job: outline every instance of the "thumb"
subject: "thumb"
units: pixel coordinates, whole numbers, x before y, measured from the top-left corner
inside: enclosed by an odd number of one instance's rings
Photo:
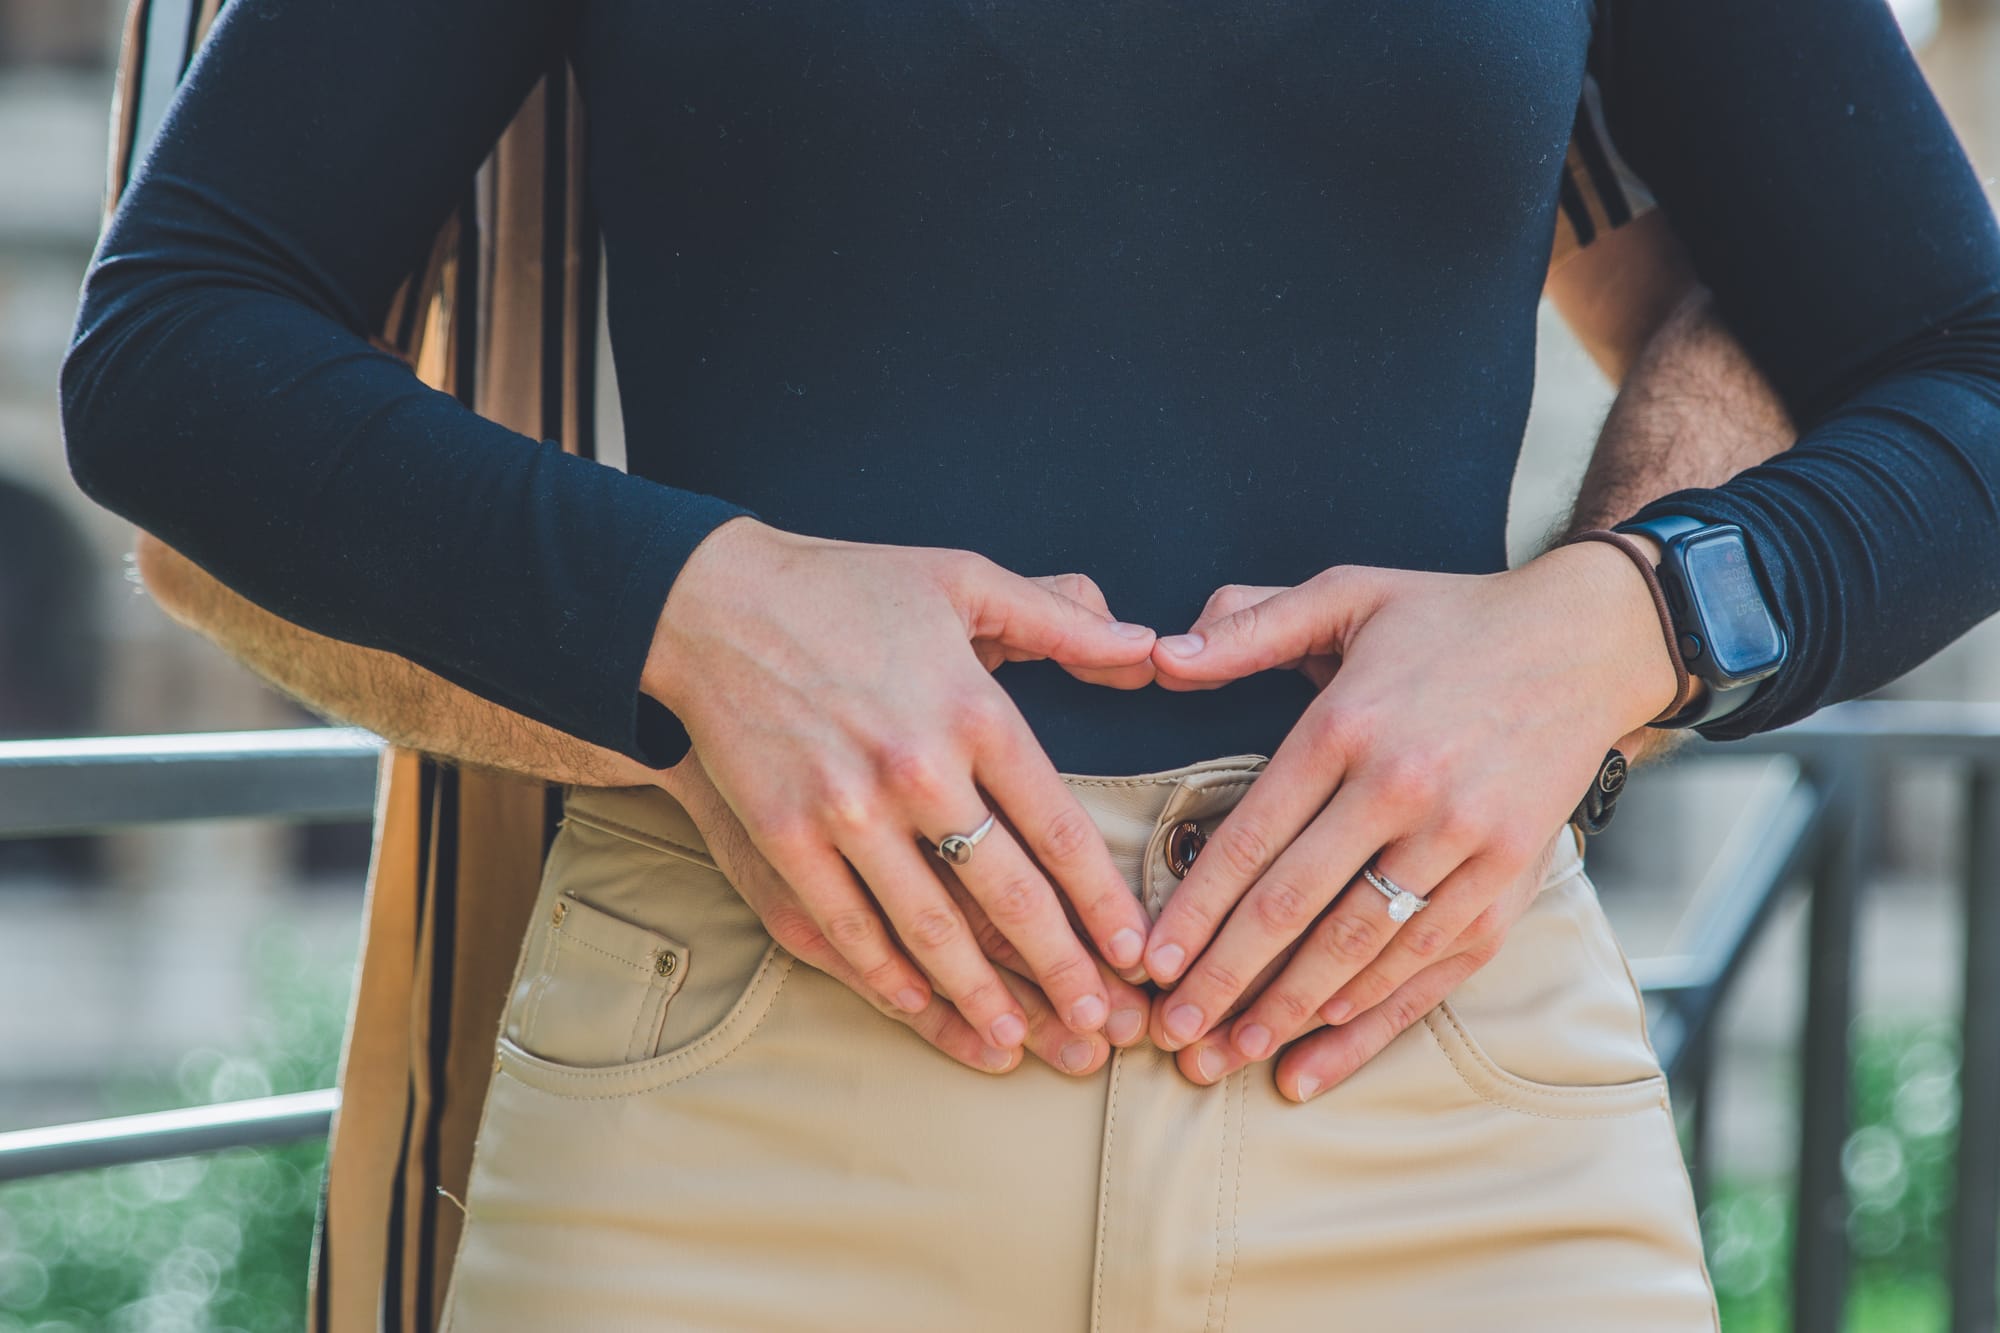
[[[1039,582],[995,568],[971,590],[974,604],[968,608],[975,638],[988,641],[1010,660],[1050,659],[1068,667],[1099,668],[1124,667],[1148,661],[1156,635],[1147,627],[1120,622]]]
[[[1262,671],[1290,665],[1312,654],[1337,651],[1341,628],[1351,616],[1354,601],[1348,580],[1330,577],[1334,571],[1248,604],[1226,615],[1206,617],[1187,633],[1161,638],[1154,647],[1154,662],[1162,684],[1168,687],[1224,683]]]

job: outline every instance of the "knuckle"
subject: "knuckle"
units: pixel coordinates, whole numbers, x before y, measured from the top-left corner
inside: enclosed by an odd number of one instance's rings
[[[1074,804],[1066,804],[1050,815],[1042,828],[1037,850],[1046,859],[1061,863],[1073,862],[1083,854],[1099,836],[1095,824],[1081,807]]]
[[[1098,977],[1095,967],[1085,956],[1072,951],[1037,969],[1038,978],[1045,992],[1052,996],[1058,993],[1085,992],[1097,988]]]
[[[994,885],[984,897],[982,905],[994,923],[1017,926],[1035,917],[1044,900],[1041,885],[1025,872],[1009,875]]]
[[[1381,932],[1374,924],[1362,917],[1336,913],[1328,917],[1318,932],[1316,937],[1322,948],[1343,964],[1362,962],[1375,956],[1381,942]]]
[[[955,910],[941,906],[922,909],[911,918],[905,929],[910,943],[915,947],[927,950],[937,950],[957,940],[963,927],[963,920]]]
[[[959,736],[976,743],[988,741],[1003,733],[1007,722],[1008,708],[1003,696],[987,690],[970,690],[957,699],[952,707],[950,723]]]
[[[1501,941],[1497,938],[1487,938],[1470,945],[1461,952],[1468,966],[1468,973],[1484,966],[1491,961],[1499,952]]]
[[[1225,869],[1244,879],[1259,875],[1271,858],[1274,844],[1269,834],[1254,822],[1245,820],[1233,820],[1214,837],[1204,851],[1204,855],[1219,855]]]
[[[753,825],[757,842],[771,854],[769,859],[775,862],[805,858],[824,841],[818,822],[805,814],[787,811],[756,817]]]
[[[1383,758],[1372,778],[1381,798],[1394,807],[1405,810],[1425,809],[1435,803],[1441,791],[1443,769],[1436,758],[1426,753],[1403,750]]]
[[[823,929],[825,936],[837,946],[846,949],[869,944],[875,940],[879,927],[877,918],[874,913],[864,908],[853,908],[835,912],[826,919]]]
[[[1417,919],[1409,922],[1402,929],[1402,945],[1409,953],[1421,959],[1431,959],[1440,955],[1453,939],[1452,935],[1442,926]]]
[[[797,907],[780,907],[765,914],[764,923],[767,931],[780,946],[795,956],[808,960],[824,957],[831,947],[827,938],[806,912]]]
[[[1072,600],[1087,604],[1092,604],[1102,600],[1102,593],[1095,580],[1079,571],[1057,576],[1053,582],[1056,591]]]
[[[903,970],[897,959],[886,959],[860,972],[863,982],[873,990],[879,993],[900,987],[904,982]]]
[[[1201,984],[1215,994],[1229,996],[1240,994],[1246,985],[1246,979],[1228,965],[1207,961],[1200,967],[1199,974]]]
[[[1260,923],[1271,931],[1289,936],[1296,933],[1314,915],[1315,903],[1305,891],[1291,882],[1266,878],[1255,894],[1254,910]]]
[[[990,959],[1004,965],[1013,961],[1017,956],[1012,944],[991,918],[983,916],[972,926],[973,936],[981,952]]]
[[[1278,1027],[1286,1031],[1294,1031],[1313,1016],[1316,1006],[1309,1003],[1295,990],[1275,988],[1265,994],[1265,1004],[1273,1015],[1280,1020]]]
[[[838,837],[859,833],[873,826],[878,816],[875,799],[855,785],[841,784],[830,789],[821,799],[820,808],[825,825]]]
[[[941,804],[945,786],[942,767],[929,747],[911,742],[893,742],[882,745],[876,760],[877,768],[886,786],[909,801],[927,807]]]
[[[997,977],[990,975],[974,982],[952,997],[955,1004],[969,1020],[980,1014],[999,1014],[1011,1008],[1011,997]]]
[[[1425,1005],[1422,1001],[1412,996],[1397,994],[1389,997],[1381,1002],[1380,1008],[1392,1031],[1401,1032],[1424,1018],[1432,1006]]]
[[[1308,745],[1322,754],[1341,756],[1357,753],[1366,748],[1365,718],[1357,709],[1327,706],[1315,709],[1301,725],[1305,729]]]

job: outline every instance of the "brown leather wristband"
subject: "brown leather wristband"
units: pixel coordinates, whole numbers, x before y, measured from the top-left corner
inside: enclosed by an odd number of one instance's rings
[[[1676,692],[1670,704],[1647,725],[1656,725],[1680,712],[1689,701],[1693,684],[1680,650],[1676,631],[1665,593],[1653,563],[1644,549],[1625,535],[1606,529],[1590,529],[1569,537],[1560,545],[1568,545],[1586,541],[1600,541],[1614,546],[1625,554],[1642,575],[1653,599],[1670,659],[1676,676]]]

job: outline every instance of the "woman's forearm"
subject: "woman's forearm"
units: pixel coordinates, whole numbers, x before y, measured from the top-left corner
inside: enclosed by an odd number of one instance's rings
[[[538,723],[478,696],[401,657],[317,634],[276,616],[231,590],[164,542],[142,531],[137,537],[137,564],[146,587],[170,617],[207,637],[279,689],[322,715],[370,729],[390,742],[455,762],[554,782],[590,785],[636,785],[651,782],[656,775],[637,761]]]

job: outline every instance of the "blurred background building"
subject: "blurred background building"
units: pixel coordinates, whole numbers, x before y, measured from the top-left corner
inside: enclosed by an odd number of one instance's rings
[[[356,934],[367,831],[216,822],[133,831],[102,839],[0,844],[0,1129],[89,1118],[162,1094],[195,1102],[256,1094],[309,1068],[328,1071]],[[111,62],[124,5],[116,0],[0,0],[0,739],[240,729],[307,724],[311,717],[159,612],[130,576],[130,529],[77,494],[63,464],[54,385],[103,202]],[[1957,1000],[1958,917],[1945,885],[1957,814],[1949,778],[1919,766],[1889,781],[1880,864],[1865,902],[1860,979],[1864,1023],[1906,1054],[1897,1089],[1949,1074],[1950,1040],[1931,1037]],[[1736,1214],[1711,1218],[1717,1273],[1742,1310],[1768,1310],[1761,1292],[1783,1278],[1750,1233],[1774,1218],[1755,1212],[1787,1168],[1797,1128],[1793,1075],[1804,939],[1795,911],[1767,937],[1724,1030],[1714,1133],[1717,1179],[1737,1182]],[[1634,784],[1616,829],[1592,850],[1595,876],[1631,954],[1656,952],[1739,815],[1766,760],[1665,767]],[[1537,398],[1514,500],[1515,547],[1525,555],[1559,519],[1609,401],[1609,386],[1545,311]],[[1909,0],[1896,7],[1989,187],[2000,166],[2000,4],[1989,0]],[[0,1189],[0,1330],[92,1328],[78,1316],[44,1316],[54,1269],[28,1242],[39,1233]],[[2000,700],[2000,621],[1986,625],[1886,692],[1905,698]],[[1873,1140],[1854,1151],[1852,1169],[1916,1186],[1913,1166]],[[181,1198],[195,1186],[157,1171],[135,1198]],[[271,1046],[293,1041],[317,1044],[288,1075]],[[273,1012],[295,1003],[318,1006],[293,1026],[273,1029]],[[222,1327],[221,1318],[195,1314],[186,1327]]]

